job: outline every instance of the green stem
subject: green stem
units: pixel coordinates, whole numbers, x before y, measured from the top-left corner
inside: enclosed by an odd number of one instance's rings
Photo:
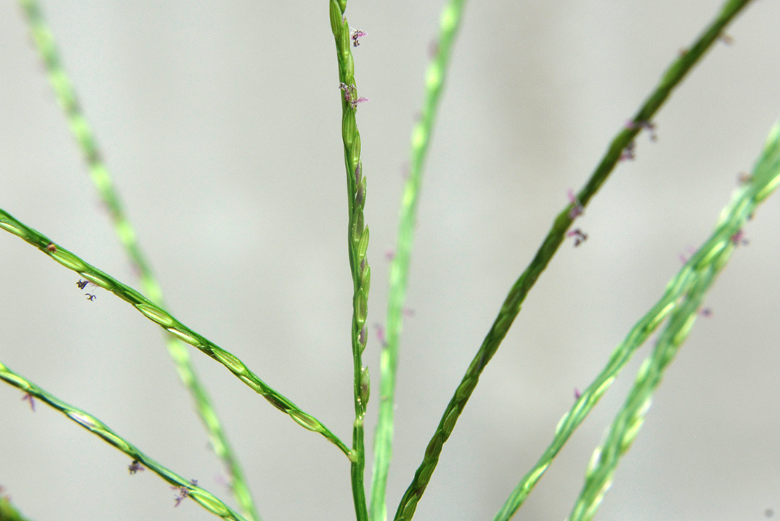
[[[190,497],[210,512],[225,519],[236,521],[244,521],[244,518],[234,511],[213,495],[193,482],[187,480],[163,466],[148,456],[92,415],[74,407],[60,400],[23,377],[12,371],[0,362],[0,379],[21,390],[33,397],[39,399],[67,416],[72,420],[126,454],[133,460],[138,462],[155,473],[168,483],[182,490],[186,490],[186,496]]]
[[[450,55],[459,27],[465,0],[450,0],[445,6],[441,14],[440,31],[436,53],[426,73],[425,88],[425,99],[420,120],[412,130],[410,167],[400,208],[400,219],[395,254],[390,268],[388,304],[386,326],[386,345],[380,355],[380,396],[379,413],[374,445],[374,460],[371,495],[370,514],[371,521],[385,521],[387,516],[386,499],[387,478],[392,454],[395,381],[398,363],[399,339],[402,329],[402,314],[406,293],[410,257],[416,220],[416,211],[424,164],[427,154],[449,63]]]
[[[641,428],[651,404],[653,393],[660,384],[665,370],[672,361],[694,325],[702,300],[718,274],[725,266],[740,241],[742,227],[754,214],[757,207],[780,183],[780,120],[772,129],[762,154],[754,169],[751,179],[737,191],[731,201],[721,213],[714,234],[686,264],[681,273],[687,273],[690,283],[680,302],[675,308],[652,353],[642,364],[624,405],[617,414],[603,444],[595,450],[588,467],[584,486],[569,518],[572,521],[588,521],[593,517],[609,487],[621,456],[627,451]]]
[[[270,387],[248,368],[241,360],[183,324],[159,306],[155,304],[138,292],[84,261],[37,231],[25,225],[0,208],[0,228],[18,236],[67,268],[75,272],[92,283],[114,294],[132,305],[145,316],[185,342],[191,345],[223,365],[248,386],[261,395],[276,408],[288,415],[297,423],[308,430],[321,434],[334,444],[352,460],[352,453],[340,439],[315,418],[301,410],[291,401]]]
[[[665,345],[658,347],[666,339],[673,338],[682,341],[683,337],[669,336],[672,329],[681,335],[679,327],[682,321],[693,320],[698,307],[691,304],[682,311],[683,306],[705,292],[717,273],[722,269],[733,251],[736,236],[758,206],[780,182],[780,124],[776,124],[771,132],[764,150],[749,181],[737,191],[731,201],[721,213],[716,229],[710,237],[668,284],[664,295],[646,315],[633,327],[624,340],[613,352],[607,365],[558,423],[553,441],[535,465],[520,481],[495,517],[493,521],[508,521],[520,507],[561,449],[610,386],[634,353],[668,316],[671,322],[656,348],[668,353],[672,347]],[[654,365],[654,371],[661,368]]]
[[[412,481],[402,498],[395,515],[395,521],[409,521],[413,516],[418,502],[428,484],[438,462],[443,445],[450,435],[461,413],[477,384],[482,371],[495,353],[517,315],[525,298],[565,238],[565,234],[577,214],[574,210],[584,208],[606,180],[620,159],[623,152],[645,125],[649,123],[673,90],[718,38],[730,21],[748,4],[750,0],[730,0],[724,5],[714,21],[709,25],[687,52],[682,53],[669,67],[658,85],[634,117],[631,125],[622,129],[612,141],[608,150],[586,184],[577,195],[577,201],[569,204],[558,214],[551,228],[531,263],[520,276],[508,294],[497,317],[466,372],[454,395],[445,410]]]
[[[354,74],[354,59],[351,51],[352,35],[344,13],[348,0],[329,0],[329,15],[337,51],[342,112],[342,134],[347,183],[348,205],[348,253],[353,285],[353,315],[351,325],[351,346],[353,358],[353,395],[355,414],[353,426],[353,440],[351,462],[351,481],[356,518],[360,521],[368,521],[364,482],[365,460],[364,433],[364,419],[370,391],[370,382],[368,368],[362,366],[362,354],[366,346],[367,336],[365,325],[370,284],[370,269],[366,255],[369,239],[369,229],[364,224],[364,208],[366,196],[366,179],[363,175],[360,158],[361,140],[355,117],[358,104],[362,101],[358,96]]]
[[[138,243],[135,232],[127,217],[93,132],[87,121],[79,104],[75,90],[63,67],[53,36],[47,25],[37,0],[19,0],[27,21],[32,38],[45,66],[52,89],[86,161],[92,180],[113,222],[115,231],[128,256],[138,271],[143,290],[150,300],[162,308],[166,308],[161,289]],[[182,381],[192,396],[199,416],[208,433],[212,447],[229,472],[232,492],[247,517],[254,521],[260,520],[239,463],[232,450],[207,393],[196,375],[186,345],[170,334],[165,334],[166,346]]]

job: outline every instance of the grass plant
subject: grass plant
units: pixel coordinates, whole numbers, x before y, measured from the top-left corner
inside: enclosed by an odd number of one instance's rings
[[[484,372],[520,312],[524,301],[567,237],[583,232],[571,229],[621,161],[634,157],[635,140],[642,131],[654,132],[654,120],[668,98],[725,35],[730,23],[750,4],[749,0],[727,0],[692,44],[677,54],[645,101],[617,132],[589,179],[559,212],[532,260],[509,290],[500,310],[455,389],[398,504],[388,506],[388,481],[393,453],[397,374],[418,204],[425,166],[458,30],[467,13],[465,0],[446,1],[424,83],[425,93],[420,117],[412,129],[409,167],[400,205],[397,239],[390,266],[387,312],[378,368],[378,393],[372,402],[369,365],[364,356],[372,327],[368,319],[371,274],[366,204],[371,167],[363,168],[362,143],[357,114],[368,100],[358,92],[355,51],[365,33],[349,26],[347,0],[328,0],[329,25],[335,42],[337,79],[342,121],[331,123],[341,131],[347,192],[347,255],[352,284],[352,306],[349,333],[352,362],[352,399],[354,411],[351,445],[345,442],[312,411],[305,410],[268,383],[262,367],[251,369],[240,358],[176,318],[163,299],[161,286],[140,246],[101,151],[36,0],[18,0],[57,101],[84,158],[92,180],[112,222],[116,234],[139,277],[141,291],[92,264],[70,246],[30,226],[0,207],[0,228],[28,244],[72,272],[83,283],[117,297],[163,329],[164,341],[183,384],[189,391],[214,452],[227,471],[230,490],[238,506],[235,510],[216,496],[161,464],[92,414],[67,403],[0,362],[0,379],[20,390],[32,406],[36,399],[59,411],[128,456],[131,474],[143,468],[155,473],[177,491],[176,505],[189,497],[212,514],[229,520],[261,520],[262,502],[253,500],[249,482],[229,441],[205,385],[196,374],[187,345],[224,367],[236,378],[304,429],[322,435],[345,457],[349,467],[355,518],[359,521],[412,520],[442,456],[444,446],[454,431]],[[552,442],[531,469],[518,474],[519,482],[494,517],[495,521],[513,518],[564,446],[636,353],[656,330],[662,330],[602,443],[595,450],[584,475],[584,486],[573,502],[570,521],[591,520],[612,483],[618,464],[640,431],[661,379],[701,313],[705,295],[736,249],[744,243],[743,228],[780,182],[780,122],[771,130],[752,171],[744,177],[718,219],[710,237],[687,260],[660,297],[617,346],[603,369],[578,397],[556,426]],[[365,482],[366,462],[372,456],[366,446],[366,416],[374,406],[377,414],[369,490]],[[24,505],[1,498],[0,521],[23,520]],[[12,200],[0,203],[6,209]]]

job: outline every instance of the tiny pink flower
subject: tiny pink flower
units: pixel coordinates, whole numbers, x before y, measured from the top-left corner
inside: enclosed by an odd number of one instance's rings
[[[636,146],[634,141],[631,141],[625,148],[619,158],[619,161],[631,160],[635,159],[635,148]]]
[[[732,234],[731,240],[734,245],[748,245],[749,241],[744,237],[744,231],[740,229],[740,230],[733,235]]]
[[[583,214],[584,210],[578,199],[575,195],[572,189],[567,190],[567,196],[572,206],[568,214],[570,219],[574,220],[579,216]]]
[[[35,403],[33,395],[29,393],[25,393],[25,394],[22,399],[23,401],[26,400],[28,401],[31,408],[32,412],[35,412]]]
[[[138,460],[133,460],[128,468],[130,474],[133,475],[140,471],[144,471],[145,469],[140,463]]]
[[[570,231],[565,235],[568,237],[574,237],[575,242],[574,245],[576,247],[587,240],[588,235],[583,232],[578,228],[574,230]]]
[[[638,121],[630,120],[625,123],[625,128],[630,129],[645,129],[649,132],[651,141],[657,141],[657,136],[655,131],[656,127],[654,123],[647,121]]]
[[[178,487],[169,487],[173,490],[176,490],[178,493],[175,498],[175,507],[178,507],[181,502],[189,496],[190,491],[187,486],[182,486]],[[190,485],[197,486],[198,483],[197,480],[193,479],[190,481]]]
[[[367,35],[367,33],[363,31],[359,30],[354,30],[351,35],[351,38],[353,43],[353,47],[356,47],[360,45],[360,43],[359,39],[362,37]]]

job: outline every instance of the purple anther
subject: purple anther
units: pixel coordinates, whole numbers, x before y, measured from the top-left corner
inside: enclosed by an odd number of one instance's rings
[[[173,490],[175,490],[179,493],[175,496],[175,507],[178,507],[181,502],[188,497],[190,492],[188,486],[182,486],[178,487],[169,487]],[[193,479],[190,481],[190,485],[197,486],[198,483],[197,480]]]
[[[632,130],[633,129],[646,129],[650,134],[650,141],[656,141],[657,137],[655,132],[656,126],[655,124],[649,121],[640,121],[628,120],[625,124],[625,128]]]
[[[392,261],[395,257],[395,251],[391,249],[389,249],[385,251],[385,258],[388,262]]]
[[[581,396],[581,393],[578,388],[575,387],[574,390],[574,394],[575,400],[579,400]]]
[[[741,228],[740,230],[733,235],[732,234],[731,240],[734,245],[748,245],[749,241],[745,238],[744,237],[744,232]]]
[[[29,402],[32,412],[35,412],[35,403],[33,395],[29,393],[25,393],[25,394],[22,399],[23,401],[26,400]]]
[[[571,220],[575,219],[579,216],[583,214],[584,210],[583,207],[574,193],[572,189],[568,189],[567,196],[572,206],[570,210],[568,215]]]
[[[339,84],[339,89],[344,93],[344,97],[347,102],[351,102],[351,87],[346,84],[342,82],[342,83]]]
[[[345,101],[354,109],[356,109],[358,104],[364,102],[370,101],[369,99],[364,97],[358,98],[356,93],[356,89],[355,85],[348,85],[343,82],[339,84],[339,89],[343,91]]]
[[[132,476],[133,475],[140,471],[144,471],[145,469],[140,463],[138,460],[133,460],[129,466],[128,467],[129,472]]]
[[[353,43],[353,47],[356,47],[360,45],[360,43],[359,39],[362,37],[367,35],[367,33],[363,31],[359,30],[354,30],[352,33],[351,38]]]
[[[648,131],[649,135],[649,139],[654,142],[657,141],[657,135],[655,131],[656,127],[654,123],[648,121],[639,122],[641,127]]]
[[[588,239],[588,235],[583,232],[578,228],[577,229],[570,231],[565,235],[568,237],[574,237],[575,241],[574,246],[576,247]]]
[[[711,317],[713,313],[711,309],[706,307],[705,307],[703,308],[702,308],[698,311],[698,315],[707,318]]]
[[[619,161],[631,160],[635,159],[635,142],[631,141],[625,148],[619,157]]]

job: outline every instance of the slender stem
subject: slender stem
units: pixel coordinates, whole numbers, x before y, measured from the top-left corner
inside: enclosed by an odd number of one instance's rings
[[[25,225],[0,208],[0,228],[18,236],[67,268],[75,272],[92,283],[114,294],[132,305],[145,316],[185,342],[191,345],[223,365],[248,386],[261,395],[276,408],[288,415],[297,423],[308,430],[321,434],[334,444],[352,460],[352,453],[340,439],[315,418],[303,411],[291,401],[270,387],[254,373],[238,358],[188,327],[138,292],[91,265],[37,231]]]
[[[773,128],[750,180],[736,192],[730,203],[720,214],[715,232],[705,244],[686,264],[683,270],[689,272],[690,284],[671,316],[652,353],[641,366],[623,407],[618,412],[602,445],[596,448],[588,466],[585,483],[569,517],[570,521],[589,521],[597,510],[612,481],[613,475],[622,456],[629,448],[641,428],[651,404],[653,393],[660,384],[665,370],[672,361],[694,325],[702,300],[718,274],[725,266],[736,247],[740,244],[742,227],[754,215],[756,208],[780,183],[780,120]]]
[[[166,308],[161,289],[138,243],[135,232],[127,217],[93,132],[86,120],[71,82],[63,67],[53,36],[42,14],[39,2],[35,0],[19,0],[29,26],[33,41],[43,61],[53,90],[85,159],[93,182],[113,222],[115,231],[128,256],[137,270],[143,290],[150,300],[162,308]],[[167,348],[182,381],[194,400],[198,414],[208,433],[213,449],[228,470],[233,494],[247,517],[254,521],[260,520],[239,463],[231,448],[207,393],[196,374],[186,345],[171,334],[165,333],[165,340]]]
[[[352,35],[345,15],[347,0],[329,0],[329,15],[337,52],[339,76],[339,86],[342,109],[342,134],[346,172],[348,203],[348,253],[353,285],[353,315],[351,325],[351,346],[353,358],[353,396],[355,412],[351,465],[351,484],[357,521],[368,521],[364,482],[365,458],[364,435],[364,419],[370,391],[370,382],[368,368],[362,366],[362,354],[366,346],[367,336],[365,325],[367,314],[367,303],[370,285],[370,269],[366,255],[369,239],[369,229],[364,224],[363,210],[366,197],[366,179],[362,174],[362,164],[360,160],[361,140],[355,117],[358,104],[366,100],[358,97],[354,74],[354,61],[351,49]],[[355,47],[359,36],[355,35]]]
[[[565,443],[584,420],[635,352],[668,316],[670,321],[657,346],[651,362],[656,385],[661,381],[657,356],[670,356],[688,333],[680,329],[682,325],[692,326],[701,299],[716,275],[723,267],[739,241],[739,233],[758,205],[780,184],[780,122],[773,127],[763,152],[748,182],[739,188],[722,212],[714,232],[668,284],[664,295],[642,319],[633,327],[624,340],[613,352],[607,365],[558,423],[553,441],[535,465],[520,481],[493,520],[506,521],[518,510]],[[653,391],[647,387],[642,387],[642,401]],[[629,418],[625,408],[618,415],[624,419]],[[676,346],[669,345],[670,339],[676,341]],[[626,403],[636,405],[631,397]]]
[[[424,165],[428,150],[447,71],[451,52],[459,27],[465,0],[450,0],[443,9],[440,22],[440,32],[434,57],[426,72],[425,87],[425,98],[420,120],[412,129],[410,165],[400,209],[400,219],[395,253],[390,269],[388,305],[386,327],[386,345],[382,351],[380,361],[381,380],[379,414],[374,443],[374,460],[371,495],[370,516],[372,521],[385,521],[387,516],[386,499],[386,484],[392,453],[395,379],[397,370],[400,334],[402,330],[402,313],[406,294],[410,256],[412,247],[417,205]]]
[[[215,496],[197,485],[195,481],[189,481],[155,461],[92,415],[68,404],[42,389],[22,376],[12,371],[0,362],[0,379],[23,391],[28,395],[44,402],[67,416],[72,420],[126,454],[135,462],[139,463],[154,472],[164,480],[180,490],[180,496],[190,497],[210,512],[225,519],[237,521],[244,521],[243,517],[231,509]]]
[[[517,315],[525,298],[563,241],[567,230],[576,216],[588,203],[611,173],[626,148],[643,127],[647,125],[674,89],[717,39],[727,25],[751,0],[730,0],[723,7],[715,19],[704,31],[690,49],[680,55],[667,70],[659,84],[634,117],[632,123],[621,130],[613,140],[608,150],[586,184],[577,195],[577,201],[569,203],[557,216],[553,225],[531,263],[520,276],[508,294],[497,317],[447,407],[425,452],[424,458],[402,498],[395,516],[396,521],[408,521],[412,518],[418,502],[425,490],[438,462],[443,445],[450,435],[461,413],[477,384],[482,371],[495,353]]]

